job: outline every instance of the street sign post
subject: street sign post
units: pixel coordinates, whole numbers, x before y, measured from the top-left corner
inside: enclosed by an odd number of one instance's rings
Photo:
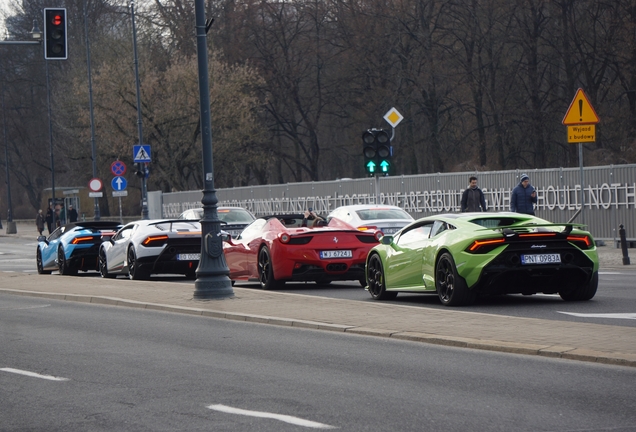
[[[114,191],[121,191],[125,190],[127,186],[127,182],[125,178],[121,176],[117,176],[112,179],[111,183],[111,187],[112,187]]]
[[[88,185],[90,190],[94,192],[97,192],[101,190],[103,186],[103,185],[102,181],[98,178],[94,178],[90,180]]]
[[[89,181],[88,186],[90,191],[89,193],[89,197],[95,198],[99,198],[103,196],[103,194],[101,191],[103,185],[102,181],[98,178],[93,178]]]
[[[600,120],[583,89],[579,87],[561,123],[567,126],[568,143],[579,143],[579,156],[581,192],[581,218],[583,223],[585,222],[584,215],[584,208],[585,204],[584,193],[583,148],[583,142],[596,142],[596,133],[595,126]]]
[[[121,176],[125,174],[127,169],[125,163],[121,161],[117,160],[118,161],[114,161],[111,165],[111,171],[113,175],[117,176]]]
[[[144,162],[151,162],[151,145],[133,145],[133,160],[135,163]]]

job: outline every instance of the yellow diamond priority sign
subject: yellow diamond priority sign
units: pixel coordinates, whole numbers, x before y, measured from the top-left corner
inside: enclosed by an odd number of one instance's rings
[[[395,108],[391,108],[384,116],[384,118],[391,126],[395,128],[403,119],[403,117]]]

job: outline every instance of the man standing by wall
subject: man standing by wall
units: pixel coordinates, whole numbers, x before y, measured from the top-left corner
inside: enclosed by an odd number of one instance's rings
[[[477,179],[474,175],[469,178],[470,186],[463,192],[461,202],[461,212],[483,212],[487,211],[487,208],[484,195],[481,189],[477,185]]]
[[[52,205],[49,205],[49,207],[47,210],[45,218],[49,235],[52,233],[53,214],[53,210]]]
[[[78,217],[78,213],[77,210],[74,209],[72,205],[69,205],[68,210],[68,218],[69,222],[74,223],[72,222],[77,222]]]
[[[530,183],[529,177],[525,174],[522,174],[520,178],[520,182],[513,190],[511,195],[510,208],[512,212],[534,215],[534,208],[533,204],[537,202],[537,195],[534,188]]]

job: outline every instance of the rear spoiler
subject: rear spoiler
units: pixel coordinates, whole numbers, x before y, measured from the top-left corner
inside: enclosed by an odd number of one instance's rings
[[[565,227],[560,233],[568,235],[574,228],[583,230],[586,226],[585,224],[575,223],[547,223],[541,224],[529,223],[527,224],[518,224],[505,226],[489,227],[484,227],[479,230],[486,230],[499,231],[504,232],[506,229],[508,232],[517,230],[518,229],[532,229],[537,228],[560,227]]]

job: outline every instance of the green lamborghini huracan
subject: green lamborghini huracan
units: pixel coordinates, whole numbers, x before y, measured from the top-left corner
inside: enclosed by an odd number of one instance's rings
[[[443,305],[454,306],[471,304],[477,297],[501,294],[520,294],[529,295],[538,293],[557,294],[565,301],[581,301],[593,298],[597,290],[599,265],[595,242],[590,233],[582,229],[582,225],[569,223],[556,224],[534,216],[510,212],[490,213],[474,213],[442,214],[419,219],[404,227],[394,235],[381,237],[380,243],[370,250],[366,262],[367,291],[377,300],[396,298],[398,292],[436,292]]]

